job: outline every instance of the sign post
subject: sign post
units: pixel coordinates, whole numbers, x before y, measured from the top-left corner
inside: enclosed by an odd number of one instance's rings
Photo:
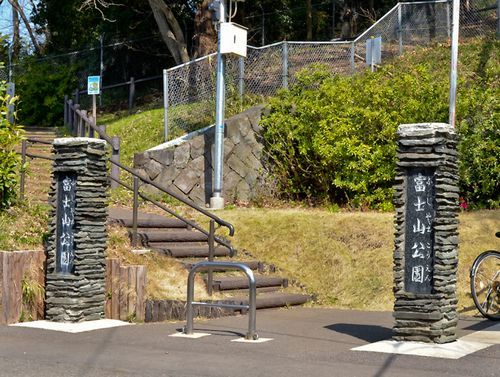
[[[88,76],[87,85],[87,93],[88,95],[92,95],[92,118],[96,126],[97,124],[97,111],[96,96],[100,94],[100,76]]]

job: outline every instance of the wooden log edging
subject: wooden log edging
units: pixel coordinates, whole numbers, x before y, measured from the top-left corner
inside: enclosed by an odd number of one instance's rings
[[[125,266],[121,264],[119,259],[106,259],[106,301],[105,310],[106,318],[127,321],[132,321],[143,322],[145,319],[145,304],[147,277],[146,266],[137,265]]]
[[[38,320],[44,318],[44,289],[45,263],[46,257],[43,250],[36,250],[34,251],[0,251],[0,324],[10,324],[28,320]],[[25,297],[23,297],[23,285],[25,285]]]

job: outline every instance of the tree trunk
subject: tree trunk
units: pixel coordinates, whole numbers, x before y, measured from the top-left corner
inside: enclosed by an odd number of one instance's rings
[[[186,44],[182,30],[178,22],[170,8],[163,0],[148,0],[149,4],[151,8],[162,38],[173,57],[176,64],[181,64],[189,61],[190,59],[187,50]]]
[[[20,15],[27,30],[34,47],[35,50],[38,54],[40,51],[40,46],[37,40],[36,39],[28,19],[25,14],[22,7],[19,6],[18,0],[8,0],[10,4],[11,4],[13,9],[14,14],[14,10]]]
[[[307,31],[306,40],[310,41],[313,39],[312,26],[312,0],[306,0],[306,29]]]
[[[195,34],[193,38],[195,45],[195,57],[201,57],[217,51],[217,34],[212,21],[212,12],[207,8],[212,1],[213,0],[203,0],[201,4],[200,3],[194,19],[195,29]]]
[[[15,7],[12,7],[12,23],[13,27],[12,44],[12,57],[13,59],[19,57],[20,49],[21,45],[20,42],[19,21],[19,16],[17,11]]]

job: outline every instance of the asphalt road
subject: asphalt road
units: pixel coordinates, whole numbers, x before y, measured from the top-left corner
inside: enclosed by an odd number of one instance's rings
[[[273,338],[270,342],[254,344],[230,342],[246,332],[247,316],[231,317],[208,321],[195,321],[195,331],[211,332],[211,336],[198,339],[175,338],[167,336],[174,333],[185,323],[142,324],[74,334],[28,328],[0,326],[0,376],[28,377],[71,376],[173,376],[177,377],[198,376],[274,376],[373,376],[446,376],[465,377],[500,376],[500,345],[493,346],[456,360],[368,352],[350,351],[351,348],[391,337],[392,315],[386,312],[368,312],[307,308],[296,308],[280,310],[259,311],[257,317],[257,328],[260,337]],[[492,322],[464,317],[459,324],[459,337],[490,326]]]

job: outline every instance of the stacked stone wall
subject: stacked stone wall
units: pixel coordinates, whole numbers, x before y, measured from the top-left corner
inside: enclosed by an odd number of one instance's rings
[[[52,205],[51,218],[47,248],[46,305],[46,320],[74,322],[104,318],[105,288],[105,263],[107,236],[106,228],[107,212],[107,195],[106,191],[108,186],[106,162],[107,161],[106,144],[104,140],[85,138],[64,138],[55,140],[53,145],[55,160],[53,170],[53,181],[50,195]],[[70,203],[62,202],[60,178],[67,176],[73,177],[74,201],[70,212],[64,211]],[[62,258],[60,254],[63,242],[65,246],[69,244],[71,253]],[[61,231],[61,220],[69,230],[66,237]]]
[[[450,342],[456,339],[456,327],[458,319],[456,290],[458,259],[458,170],[456,146],[456,134],[453,128],[446,124],[411,124],[400,126],[398,132],[397,172],[395,190],[396,223],[394,262],[394,283],[395,303],[394,312],[395,322],[394,331],[396,340],[417,341],[440,343]],[[407,196],[408,178],[408,171],[413,168],[426,168],[434,170],[434,182],[435,192],[433,221],[430,227],[433,237],[433,261],[428,276],[432,275],[430,293],[409,293],[405,284],[405,255],[417,257],[421,245],[405,254],[405,234],[419,229],[413,224],[408,224],[409,220],[406,216],[408,206],[419,207],[418,203],[409,202]]]
[[[214,150],[214,127],[210,127],[180,144],[175,143],[168,143],[164,146],[152,149],[140,154],[136,154],[134,160],[134,167],[154,182],[163,186],[201,205],[206,205],[212,195]],[[223,187],[223,193],[226,203],[252,200],[261,193],[259,189],[266,176],[262,156],[263,147],[259,135],[260,130],[259,123],[263,108],[259,106],[248,110],[231,118],[226,121],[224,144]],[[149,186],[148,191],[157,192],[154,188]]]

